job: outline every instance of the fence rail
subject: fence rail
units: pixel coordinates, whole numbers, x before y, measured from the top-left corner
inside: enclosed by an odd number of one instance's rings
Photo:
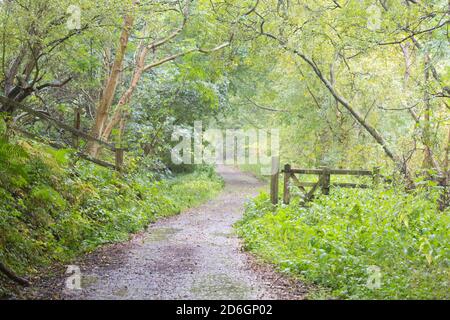
[[[304,200],[309,201],[313,199],[316,192],[320,189],[323,195],[329,195],[331,187],[350,188],[369,188],[369,185],[360,183],[331,183],[331,175],[363,176],[372,177],[374,184],[378,184],[381,180],[380,170],[377,166],[371,170],[334,169],[326,167],[322,167],[318,169],[293,169],[290,164],[286,164],[283,170],[280,171],[279,157],[273,157],[272,162],[272,173],[270,186],[271,202],[276,206],[279,202],[279,184],[280,174],[284,174],[283,185],[283,204],[289,204],[291,199],[290,186],[292,185],[300,189],[304,194]],[[298,175],[315,175],[319,178],[317,182],[301,182]],[[305,188],[311,188],[308,190]]]
[[[329,169],[329,173],[333,175],[348,175],[367,176],[371,176],[373,173],[373,171],[365,170],[360,170],[340,169]],[[290,169],[290,172],[294,174],[318,175],[322,174],[323,173],[323,169]],[[282,169],[282,173],[286,172]]]
[[[102,160],[96,159],[80,152],[76,153],[79,157],[105,167],[116,169],[118,171],[122,171],[124,162],[124,152],[128,150],[128,149],[120,147],[97,138],[93,137],[79,129],[79,127],[75,128],[59,120],[55,119],[44,113],[35,110],[23,104],[0,95],[0,103],[14,105],[15,107],[40,119],[51,123],[60,128],[71,133],[75,137],[84,139],[88,141],[97,143],[115,153],[115,164],[111,164]],[[14,130],[17,131],[30,138],[45,143],[42,139],[31,133],[16,127]],[[64,147],[54,143],[50,143],[49,145],[55,148],[59,149]],[[74,139],[74,148],[78,148],[78,139]]]

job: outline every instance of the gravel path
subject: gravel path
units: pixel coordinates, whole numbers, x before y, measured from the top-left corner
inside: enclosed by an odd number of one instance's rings
[[[240,172],[233,168],[221,166],[218,170],[225,180],[226,186],[220,196],[199,207],[187,211],[180,215],[159,221],[151,226],[146,232],[139,235],[129,242],[106,247],[82,259],[79,263],[82,270],[83,287],[81,291],[67,291],[64,287],[64,276],[62,275],[51,280],[45,280],[35,292],[39,298],[66,299],[160,299],[168,300],[176,299],[298,299],[304,296],[306,289],[301,284],[277,274],[269,266],[259,263],[242,251],[240,242],[233,230],[233,225],[242,215],[245,203],[249,198],[257,195],[264,185],[252,176]]]

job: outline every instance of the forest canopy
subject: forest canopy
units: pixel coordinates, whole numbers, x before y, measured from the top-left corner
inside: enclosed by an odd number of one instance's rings
[[[119,140],[127,144],[154,140],[155,148],[165,143],[159,137],[172,125],[210,119],[252,125],[246,119],[257,111],[253,123],[265,127],[283,127],[283,138],[302,142],[281,152],[290,160],[304,161],[308,164],[342,164],[350,159],[356,164],[384,161],[408,175],[408,171],[421,168],[434,170],[441,174],[447,170],[448,132],[447,117],[449,89],[448,3],[444,1],[224,1],[110,1],[4,1],[1,7],[1,21],[3,28],[2,57],[2,111],[12,116],[17,127],[33,127],[42,133],[42,125],[36,119],[18,111],[15,104],[4,99],[22,102],[68,123],[79,117],[79,128],[104,141]],[[97,157],[99,146],[90,140],[86,150],[91,156]],[[47,134],[61,139],[58,129],[46,128]]]

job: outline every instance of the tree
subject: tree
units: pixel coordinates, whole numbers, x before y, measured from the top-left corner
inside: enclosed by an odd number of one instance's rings
[[[82,35],[89,30],[97,27],[101,19],[97,12],[87,12],[79,27],[71,29],[66,25],[71,13],[61,12],[60,8],[69,8],[70,1],[57,2],[37,0],[35,1],[5,1],[1,6],[1,15],[3,28],[2,41],[1,80],[4,96],[13,101],[21,102],[31,96],[52,88],[61,88],[68,84],[72,79],[71,75],[60,70],[57,62],[66,45]],[[6,104],[0,106],[0,111],[11,115],[15,110],[14,104]]]
[[[121,96],[115,108],[114,113],[109,121],[107,119],[117,87],[117,82],[124,59],[123,57],[128,47],[128,42],[133,24],[130,11],[125,17],[122,31],[118,53],[116,55],[112,73],[103,92],[102,98],[98,108],[95,123],[91,132],[93,136],[104,140],[108,140],[114,128],[120,123],[120,136],[122,136],[124,131],[126,121],[129,116],[126,106],[130,104],[131,98],[137,87],[144,73],[149,72],[155,68],[192,53],[196,53],[209,54],[220,50],[230,45],[230,41],[226,41],[221,44],[209,49],[202,48],[197,45],[189,49],[184,49],[180,52],[167,55],[148,63],[147,60],[150,53],[154,53],[159,48],[169,43],[182,33],[187,24],[190,12],[190,1],[186,1],[183,8],[180,1],[179,9],[171,8],[182,15],[182,21],[180,26],[168,35],[149,43],[149,31],[144,28],[144,37],[140,40],[135,53],[135,59],[131,79],[128,87]],[[88,149],[89,154],[94,157],[98,156],[99,149],[99,145],[94,142],[89,144]],[[137,10],[138,3],[133,3],[131,10]]]
[[[269,47],[277,46],[285,52],[285,59],[291,63],[289,56],[295,56],[310,70],[307,74],[307,81],[312,83],[311,76],[315,76],[337,103],[335,107],[342,106],[348,113],[375,142],[382,147],[386,156],[394,162],[396,167],[410,180],[410,176],[407,163],[410,159],[409,151],[401,151],[402,147],[386,136],[392,137],[391,128],[378,129],[370,120],[378,109],[377,116],[387,117],[391,115],[383,105],[388,103],[388,97],[397,103],[411,96],[412,100],[421,95],[422,89],[416,86],[410,94],[398,93],[394,87],[389,92],[380,82],[374,82],[382,73],[386,74],[386,68],[377,70],[368,66],[368,61],[375,65],[393,57],[397,58],[401,52],[400,44],[431,34],[443,34],[444,28],[448,23],[448,9],[445,1],[438,1],[425,5],[385,2],[379,4],[378,13],[384,11],[379,26],[374,26],[367,19],[367,10],[372,3],[363,1],[341,4],[337,2],[319,1],[301,3],[283,2],[283,7],[276,1],[264,3],[257,1],[248,20],[242,23],[242,29],[267,38]],[[366,73],[372,88],[365,92],[362,89],[365,77],[355,77]],[[396,80],[397,71],[393,67],[387,79]],[[376,87],[376,93],[385,93],[374,95],[374,84],[383,86]],[[415,126],[417,122],[409,121],[409,127]],[[416,76],[417,71],[408,70]]]

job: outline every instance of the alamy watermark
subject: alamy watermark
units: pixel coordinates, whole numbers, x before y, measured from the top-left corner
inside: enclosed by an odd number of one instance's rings
[[[369,266],[367,269],[368,278],[367,280],[366,287],[371,290],[381,289],[382,281],[381,283],[382,277],[381,268],[377,266]]]
[[[67,290],[74,291],[82,290],[81,277],[81,270],[79,266],[73,265],[69,265],[66,270],[66,274],[71,275],[66,279],[65,283],[65,287]]]
[[[368,7],[367,7],[366,11],[367,15],[367,28],[372,31],[376,31],[381,29],[382,19],[382,11],[379,5],[378,5],[374,3]]]
[[[193,128],[183,128],[179,127],[174,130],[172,137],[172,142],[180,142],[171,150],[171,158],[173,163],[177,165],[206,164],[215,165],[219,164],[232,165],[243,165],[247,164],[261,166],[261,175],[273,175],[278,168],[272,169],[272,156],[278,156],[279,152],[280,140],[279,129],[228,129],[224,130],[218,129],[211,129],[203,130],[203,125],[201,121],[196,121]]]
[[[66,25],[69,30],[80,30],[81,28],[81,8],[75,5],[70,5],[67,10],[67,14],[69,15]]]

